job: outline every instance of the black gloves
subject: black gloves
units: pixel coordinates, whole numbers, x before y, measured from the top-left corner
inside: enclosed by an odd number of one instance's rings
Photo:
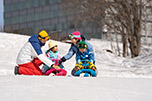
[[[61,65],[61,63],[66,61],[67,60],[63,57],[62,57],[59,62],[59,65]]]

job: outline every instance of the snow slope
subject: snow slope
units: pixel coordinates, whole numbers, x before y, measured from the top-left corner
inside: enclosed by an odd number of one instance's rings
[[[150,48],[142,47],[142,51],[141,55],[133,59],[129,58],[125,58],[119,57],[111,53],[106,52],[105,49],[110,49],[110,45],[109,42],[98,40],[97,39],[88,41],[94,46],[96,61],[96,65],[98,69],[98,77],[94,78],[75,77],[71,77],[65,76],[67,77],[45,76],[25,76],[21,75],[17,76],[13,74],[14,70],[14,66],[16,65],[16,58],[18,53],[20,49],[27,41],[30,36],[11,34],[13,33],[0,33],[0,101],[40,101],[44,100],[55,101],[152,101],[152,86],[151,88],[152,82],[152,52]],[[66,54],[70,46],[69,44],[63,43],[56,41],[59,47],[59,53],[61,57]],[[75,64],[75,55],[73,58],[65,62],[64,64],[69,76],[71,71]],[[47,44],[42,48],[44,52],[47,48]]]

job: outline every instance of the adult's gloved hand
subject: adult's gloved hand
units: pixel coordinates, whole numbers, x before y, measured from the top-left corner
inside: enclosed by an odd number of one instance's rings
[[[61,63],[66,61],[67,60],[63,57],[62,57],[59,62],[59,65],[61,65]]]

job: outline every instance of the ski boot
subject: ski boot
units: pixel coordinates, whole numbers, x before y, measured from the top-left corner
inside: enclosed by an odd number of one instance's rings
[[[19,75],[19,67],[17,66],[15,66],[14,70],[14,74],[17,75]]]

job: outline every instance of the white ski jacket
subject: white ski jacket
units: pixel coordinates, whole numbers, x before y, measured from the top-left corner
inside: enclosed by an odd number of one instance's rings
[[[53,63],[52,61],[45,56],[42,52],[41,47],[45,45],[42,43],[41,42],[38,38],[36,34],[35,34],[32,36],[31,37],[27,43],[23,46],[18,55],[17,60],[17,64],[25,64],[33,61],[35,57],[36,58],[39,58],[42,62],[50,67]]]

